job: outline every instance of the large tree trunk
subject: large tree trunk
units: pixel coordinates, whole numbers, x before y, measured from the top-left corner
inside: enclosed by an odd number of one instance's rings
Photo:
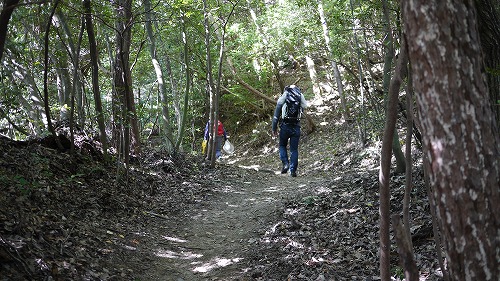
[[[481,50],[474,1],[452,0],[446,1],[402,0],[402,8],[406,16],[404,20],[419,115],[422,119],[422,127],[424,151],[428,160],[427,168],[436,208],[436,213],[445,243],[444,244],[451,280],[499,280],[500,269],[498,265],[500,248],[500,182],[499,161],[500,157],[498,128],[491,107],[487,85],[483,79]]]

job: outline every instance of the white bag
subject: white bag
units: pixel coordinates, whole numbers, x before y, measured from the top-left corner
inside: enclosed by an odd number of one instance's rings
[[[229,154],[233,154],[234,150],[234,148],[233,144],[232,144],[227,140],[226,140],[224,145],[223,148],[224,152],[228,153]]]

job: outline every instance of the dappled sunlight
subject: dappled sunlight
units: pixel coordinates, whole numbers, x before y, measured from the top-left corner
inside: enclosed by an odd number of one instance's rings
[[[137,248],[132,246],[126,245],[122,245],[123,248],[127,250],[134,251],[138,250],[137,249]]]
[[[260,165],[247,165],[249,166],[242,165],[237,166],[244,169],[251,169],[257,171],[259,171],[261,167]]]
[[[150,236],[150,233],[142,232],[133,232],[133,234],[138,236],[141,237],[145,237]]]
[[[176,252],[171,250],[159,249],[154,254],[159,257],[163,258],[174,259],[189,260],[199,258],[203,256],[202,254],[199,254],[188,251],[184,252],[185,251]]]
[[[187,243],[188,241],[184,239],[175,237],[166,236],[162,236],[162,238],[168,241],[180,243]]]
[[[318,187],[316,190],[317,193],[320,194],[328,194],[332,192],[332,189],[331,188],[323,187]]]
[[[226,267],[233,264],[237,263],[244,259],[240,258],[235,258],[231,259],[215,257],[214,259],[197,267],[193,269],[193,272],[205,273],[218,268]]]
[[[228,203],[230,202],[225,202],[228,207],[233,208],[240,208],[240,205],[232,204]]]
[[[289,215],[295,215],[299,213],[299,209],[295,208],[287,208],[284,210],[284,214]]]
[[[244,200],[244,201],[249,202],[255,203],[258,202],[272,202],[277,201],[276,198],[272,197],[268,197],[266,198],[249,198]]]
[[[268,193],[280,192],[284,189],[278,186],[272,186],[270,187],[269,187],[263,190],[263,192],[270,192]]]
[[[242,194],[246,194],[246,192],[244,191],[240,191],[236,190],[237,187],[230,185],[226,185],[222,187],[221,187],[220,191],[226,193]]]
[[[304,247],[305,246],[301,243],[295,241],[291,239],[289,239],[289,240],[285,247],[286,248],[291,247],[289,248],[299,249],[303,249]]]
[[[270,244],[271,243],[279,243],[284,245],[283,248],[294,249],[303,249],[305,248],[304,244],[301,243],[294,240],[289,237],[284,236],[273,239],[270,238],[266,236],[262,241],[264,243]],[[283,225],[283,222],[281,222],[276,224],[272,227],[270,232],[268,231],[265,235],[269,235],[277,232],[277,229]]]

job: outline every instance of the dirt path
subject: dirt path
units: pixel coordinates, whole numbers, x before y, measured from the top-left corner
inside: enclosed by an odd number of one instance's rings
[[[294,280],[309,281],[332,280],[378,280],[378,173],[376,148],[355,148],[343,144],[341,149],[332,146],[321,138],[305,137],[301,139],[299,177],[295,178],[280,174],[275,144],[255,149],[256,145],[238,145],[243,148],[214,169],[206,169],[193,160],[174,159],[150,152],[141,169],[133,170],[130,178],[115,178],[110,166],[97,166],[95,161],[82,161],[39,146],[20,147],[4,143],[3,175],[41,175],[29,179],[47,185],[22,191],[19,178],[4,178],[8,190],[0,198],[0,280],[95,280],[174,281],[219,280],[271,281]],[[435,248],[432,243],[432,228],[421,169],[414,172],[415,189],[412,193],[412,237],[420,270],[426,281],[442,280],[436,265]],[[400,213],[405,181],[403,176],[392,175],[391,212]],[[395,253],[391,265],[395,276],[401,277],[401,269]],[[77,167],[73,171],[63,167]]]
[[[256,255],[252,248],[262,236],[272,219],[277,216],[277,212],[287,200],[300,194],[308,192],[308,184],[312,179],[306,176],[294,178],[267,170],[255,170],[250,168],[233,165],[227,165],[223,168],[228,173],[224,180],[217,183],[218,193],[207,201],[203,205],[192,210],[182,220],[175,223],[175,227],[165,227],[165,231],[171,231],[163,236],[155,255],[159,257],[149,275],[142,280],[236,280],[241,277],[255,275],[247,266],[246,262],[249,256]]]

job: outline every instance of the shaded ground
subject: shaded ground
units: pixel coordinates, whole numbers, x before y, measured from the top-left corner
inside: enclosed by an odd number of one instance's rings
[[[170,158],[157,150],[148,150],[148,157],[137,162],[127,175],[117,172],[116,165],[105,165],[90,155],[70,156],[37,144],[19,144],[4,140],[0,144],[0,193],[0,280],[292,280],[378,280],[378,224],[377,143],[360,149],[355,143],[355,130],[349,125],[336,126],[317,121],[320,125],[314,133],[306,135],[301,140],[299,177],[295,178],[280,174],[275,140],[271,140],[267,132],[269,124],[262,124],[242,141],[235,140],[236,153],[228,157],[213,170],[206,169],[198,159],[185,156]],[[416,162],[411,212],[413,240],[422,280],[439,280],[428,207],[420,173]],[[393,212],[400,212],[403,195],[404,176],[393,175],[391,201]],[[392,249],[394,279],[401,278],[396,249]]]

